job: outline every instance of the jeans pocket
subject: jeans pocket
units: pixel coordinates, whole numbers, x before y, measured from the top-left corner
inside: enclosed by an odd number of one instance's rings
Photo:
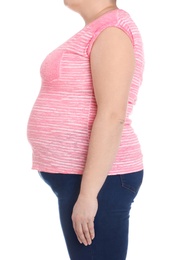
[[[144,171],[142,170],[137,172],[126,174],[120,175],[121,183],[122,187],[132,192],[132,193],[137,194],[142,183],[143,179],[143,175]]]

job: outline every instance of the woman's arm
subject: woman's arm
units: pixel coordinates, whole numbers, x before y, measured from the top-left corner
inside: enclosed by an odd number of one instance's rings
[[[111,168],[118,150],[126,114],[129,91],[134,71],[135,63],[133,46],[129,38],[124,32],[119,29],[114,27],[111,27],[104,30],[98,37],[93,46],[91,53],[91,69],[95,96],[97,104],[97,113],[92,128],[86,164],[84,170],[79,197],[74,207],[72,216],[73,224],[76,234],[80,242],[86,244],[84,245],[90,244],[95,235],[93,222],[97,211],[97,196]]]

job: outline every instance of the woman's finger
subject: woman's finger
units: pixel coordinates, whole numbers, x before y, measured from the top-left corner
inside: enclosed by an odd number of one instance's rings
[[[89,221],[88,224],[89,231],[91,239],[94,239],[95,235],[94,222],[95,221]]]
[[[73,226],[77,237],[80,243],[82,243],[87,246],[88,244],[88,242],[87,241],[84,233],[83,230],[81,223],[74,223]]]
[[[87,223],[83,223],[82,225],[82,229],[84,234],[84,236],[89,246],[92,242],[92,240],[90,231],[89,227]]]

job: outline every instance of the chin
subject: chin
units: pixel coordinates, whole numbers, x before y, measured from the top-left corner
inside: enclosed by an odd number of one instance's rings
[[[64,0],[64,5],[65,5],[71,9],[75,11],[78,9],[79,9],[79,8],[81,4],[81,0]]]

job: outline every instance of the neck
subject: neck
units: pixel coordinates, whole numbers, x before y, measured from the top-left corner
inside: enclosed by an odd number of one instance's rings
[[[115,0],[84,0],[76,3],[76,0],[74,3],[68,0],[64,0],[65,5],[74,11],[80,14],[84,20],[86,25],[99,17],[105,13],[112,10],[117,9],[116,2]]]
[[[112,4],[107,6],[101,7],[94,7],[94,8],[92,7],[91,9],[83,10],[85,12],[80,12],[80,14],[84,20],[86,25],[90,23],[105,13],[110,11],[113,10],[117,9],[117,6],[114,4]]]

